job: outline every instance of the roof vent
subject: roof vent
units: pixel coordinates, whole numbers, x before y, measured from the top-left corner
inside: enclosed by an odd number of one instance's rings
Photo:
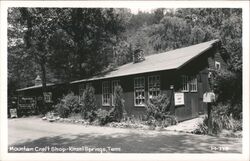
[[[39,75],[38,74],[35,80],[35,86],[41,85],[42,83],[42,81]]]
[[[133,62],[136,63],[141,62],[145,60],[144,51],[140,49],[138,49],[134,51],[133,58]]]

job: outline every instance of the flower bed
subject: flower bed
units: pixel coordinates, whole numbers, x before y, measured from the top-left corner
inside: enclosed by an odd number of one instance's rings
[[[105,125],[102,125],[106,127],[123,128],[141,129],[144,130],[163,130],[163,129],[159,127],[159,128],[153,126],[147,125],[147,122],[145,121],[133,121],[129,120],[129,121],[116,122],[112,122]],[[54,116],[54,118],[52,114],[48,115],[46,115],[46,116],[42,118],[42,120],[51,122],[66,123],[74,124],[78,124],[86,126],[100,126],[99,122],[97,121],[90,122],[87,120],[81,119],[65,118],[61,118],[58,116]],[[52,120],[54,121],[51,121]]]

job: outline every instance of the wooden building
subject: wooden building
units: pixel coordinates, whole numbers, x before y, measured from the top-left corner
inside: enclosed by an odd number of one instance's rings
[[[226,69],[226,58],[221,51],[221,44],[219,40],[213,40],[206,42],[162,53],[150,55],[145,57],[135,56],[141,60],[137,59],[130,63],[118,67],[114,70],[107,73],[90,78],[69,82],[68,87],[76,94],[81,95],[85,87],[91,84],[95,89],[97,103],[98,107],[108,109],[112,108],[114,87],[120,84],[123,89],[125,102],[125,109],[129,116],[130,115],[140,116],[145,114],[145,104],[148,99],[161,93],[163,93],[172,98],[171,104],[174,106],[173,111],[179,121],[180,121],[196,117],[200,114],[206,113],[207,107],[205,103],[203,103],[203,94],[209,90],[208,76],[209,70],[217,70]],[[144,54],[141,49],[137,54]],[[28,90],[21,89],[23,92]]]

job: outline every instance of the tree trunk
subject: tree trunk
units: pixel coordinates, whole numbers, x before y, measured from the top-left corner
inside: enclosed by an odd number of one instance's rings
[[[47,90],[47,86],[46,83],[47,85],[46,80],[46,70],[45,63],[43,62],[40,63],[42,74],[42,93],[43,97],[42,104],[42,106],[43,104],[42,109],[39,110],[43,113],[41,114],[46,114],[46,113],[48,109],[47,103],[45,101],[44,94]]]

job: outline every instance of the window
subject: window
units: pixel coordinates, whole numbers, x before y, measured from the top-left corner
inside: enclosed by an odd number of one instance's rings
[[[215,62],[215,68],[216,70],[220,70],[221,69],[221,65],[220,62],[216,61]]]
[[[197,92],[197,77],[195,76],[187,77],[189,76],[183,75],[182,78],[182,92],[190,92],[188,91],[193,92]]]
[[[151,98],[159,95],[160,93],[160,76],[158,75],[156,76],[149,76],[148,79],[148,90],[149,98]]]
[[[182,78],[182,92],[188,92],[189,90],[189,85],[188,76],[183,75]]]
[[[135,106],[144,106],[145,102],[145,81],[144,77],[137,77],[139,78],[135,78],[134,81],[134,102]]]
[[[114,95],[115,87],[119,86],[120,85],[120,81],[119,80],[116,80],[112,81],[112,85],[111,83],[112,87],[112,106],[114,106]]]
[[[197,78],[195,77],[191,77],[190,80],[190,92],[197,92]]]
[[[102,83],[102,105],[105,106],[110,106],[110,90],[109,81],[106,81]]]
[[[43,93],[44,95],[44,101],[47,103],[51,103],[52,101],[52,92],[45,92]]]

